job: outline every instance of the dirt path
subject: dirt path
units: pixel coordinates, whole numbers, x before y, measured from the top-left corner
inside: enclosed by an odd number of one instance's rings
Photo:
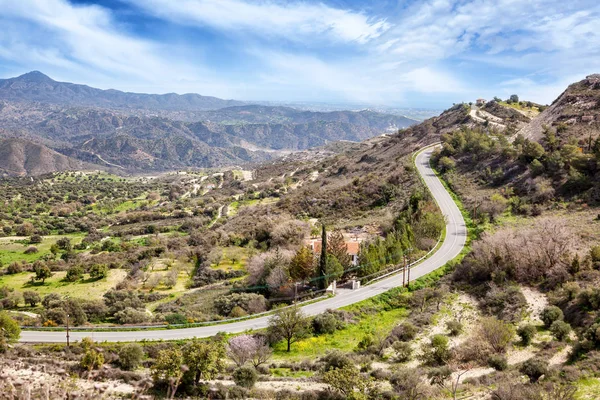
[[[535,324],[542,324],[540,317],[541,311],[549,305],[548,300],[545,294],[536,289],[522,285],[521,290],[527,302],[528,312],[529,314],[527,318],[529,321]]]

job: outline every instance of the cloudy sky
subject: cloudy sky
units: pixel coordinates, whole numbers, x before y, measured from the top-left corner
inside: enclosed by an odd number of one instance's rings
[[[374,104],[438,108],[478,97],[507,96],[516,92],[520,97],[544,103],[550,102],[570,83],[600,70],[600,3],[596,0],[362,0],[283,1],[279,0],[0,0],[0,77],[12,77],[31,70],[39,70],[58,80],[89,84],[96,87],[155,93],[188,92],[245,100],[303,101]]]

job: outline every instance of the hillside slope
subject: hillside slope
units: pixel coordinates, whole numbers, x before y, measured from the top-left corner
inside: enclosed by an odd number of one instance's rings
[[[585,140],[591,132],[600,130],[600,74],[591,74],[581,81],[571,85],[543,112],[531,121],[528,125],[521,129],[520,134],[529,139],[538,140],[542,139],[544,135],[544,127],[551,127],[558,128],[559,134],[563,139],[569,136],[581,140]]]
[[[0,139],[0,175],[39,175],[53,172],[69,170],[79,170],[90,167],[82,162],[56,152],[42,145],[19,139]]]

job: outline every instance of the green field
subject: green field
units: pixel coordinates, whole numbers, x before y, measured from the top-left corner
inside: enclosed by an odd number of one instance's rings
[[[50,253],[50,247],[59,239],[65,237],[69,238],[73,246],[81,242],[85,234],[69,234],[67,235],[52,235],[43,237],[42,243],[36,244],[28,244],[28,237],[6,237],[0,238],[0,260],[5,266],[16,261],[21,261],[32,262]],[[34,246],[38,249],[38,253],[26,254],[24,253],[30,246]]]
[[[286,342],[280,342],[274,346],[274,358],[280,360],[290,360],[313,359],[322,356],[332,349],[340,350],[346,352],[353,351],[364,336],[370,334],[381,334],[386,335],[407,316],[407,309],[402,308],[388,311],[382,311],[372,314],[366,314],[360,317],[359,321],[354,324],[348,324],[345,329],[339,330],[332,334],[327,334],[316,336],[301,340],[293,344],[289,354],[286,350]]]
[[[47,294],[51,293],[55,293],[63,296],[67,295],[74,298],[91,299],[100,299],[102,295],[115,286],[128,275],[125,270],[116,269],[110,270],[107,277],[99,280],[92,280],[86,275],[83,280],[75,282],[67,282],[63,280],[67,271],[62,271],[54,272],[52,277],[48,278],[43,285],[40,281],[31,283],[32,272],[26,272],[10,275],[5,275],[0,277],[0,286],[6,286],[17,291],[21,292],[26,290],[38,292],[42,297]]]

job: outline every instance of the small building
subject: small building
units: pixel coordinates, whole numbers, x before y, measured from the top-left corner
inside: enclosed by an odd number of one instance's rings
[[[360,249],[360,241],[346,241],[345,244],[346,244],[347,254],[351,256],[352,264],[354,266],[358,265],[358,256]],[[322,247],[321,243],[321,239],[314,239],[307,242],[307,246],[312,250],[314,254],[320,254]]]
[[[484,99],[480,98],[476,100],[476,104],[477,106],[481,106],[485,105],[487,101]]]

